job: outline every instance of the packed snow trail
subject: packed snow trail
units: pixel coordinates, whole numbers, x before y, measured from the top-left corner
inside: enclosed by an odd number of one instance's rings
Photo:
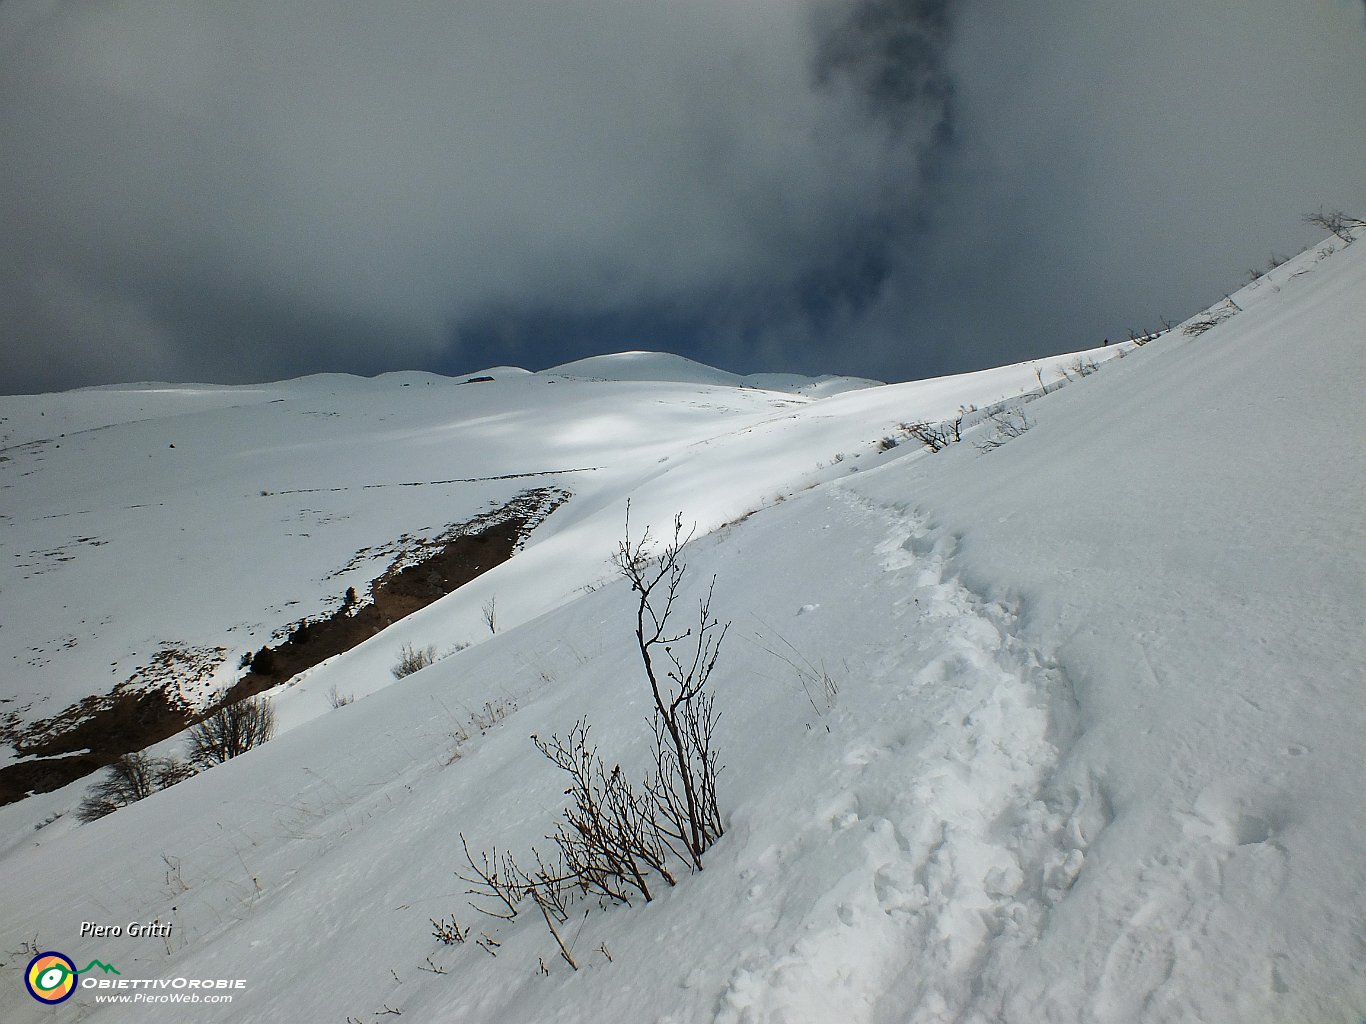
[[[1015,618],[1007,609],[981,600],[951,574],[954,540],[897,509],[880,509],[841,491],[848,513],[886,519],[887,539],[875,549],[886,577],[873,601],[892,601],[885,645],[869,666],[853,707],[836,715],[836,734],[847,737],[811,815],[787,842],[766,852],[749,869],[751,914],[745,923],[758,948],[742,956],[722,995],[718,1024],[816,1024],[829,1021],[927,1023],[957,1015],[952,1008],[970,1005],[983,977],[1035,940],[1049,910],[1082,871],[1085,848],[1105,821],[1095,794],[1059,794],[1049,784],[1058,753],[1070,740],[1075,716],[1067,681],[1056,664],[1014,637]],[[792,944],[763,945],[766,936],[800,936]],[[994,1014],[980,1012],[966,1019],[994,1020]]]
[[[1001,980],[1001,1021],[1358,1024],[1366,1015],[1366,778],[1366,449],[1366,249],[1365,240],[1329,256],[1329,245],[1305,253],[1234,296],[1243,311],[1195,338],[1176,333],[1029,407],[1032,430],[985,456],[963,444],[924,462],[913,487],[917,507],[961,533],[958,569],[977,592],[1020,608],[1019,634],[1063,663],[1078,697],[1081,732],[1059,766],[1059,779],[1084,790],[1096,779],[1112,819],[1086,855],[1086,868],[1038,941]],[[902,500],[906,482],[882,473],[861,475],[856,488],[874,501]]]

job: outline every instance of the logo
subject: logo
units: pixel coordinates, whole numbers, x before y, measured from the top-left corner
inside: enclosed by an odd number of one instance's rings
[[[25,973],[25,981],[28,992],[39,1002],[50,1005],[63,1002],[75,993],[79,974],[70,958],[56,951],[42,952],[31,960]],[[85,973],[97,967],[107,973],[119,974],[116,968],[95,959],[84,968]]]
[[[63,954],[53,951],[38,954],[28,965],[25,978],[28,991],[39,1002],[50,1004],[62,1003],[73,994],[76,988],[77,974],[73,962]]]

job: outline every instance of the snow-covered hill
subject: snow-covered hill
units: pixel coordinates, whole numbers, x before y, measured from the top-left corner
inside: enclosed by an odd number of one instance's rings
[[[676,358],[629,352],[531,374],[502,368],[460,377],[313,378],[252,388],[142,386],[0,400],[4,707],[18,727],[120,683],[168,645],[212,654],[191,700],[236,676],[238,660],[296,619],[334,609],[346,587],[373,581],[400,535],[427,536],[550,482],[571,493],[508,562],[273,692],[283,733],[263,747],[84,827],[71,819],[86,782],[0,808],[0,1015],[6,1020],[373,1020],[767,1022],[1225,1021],[1358,1022],[1366,1011],[1366,810],[1366,681],[1363,677],[1366,246],[1306,253],[1233,297],[1240,310],[1209,330],[952,378],[878,387],[735,378]],[[609,564],[629,498],[634,528],[665,529],[677,510],[698,528],[688,552],[691,594],[716,575],[714,611],[733,624],[716,672],[724,834],[699,872],[647,905],[577,915],[565,936],[581,969],[570,971],[540,920],[494,921],[467,907],[461,844],[526,850],[553,829],[564,785],[528,740],[588,719],[603,753],[637,776],[650,749],[649,699],[632,639],[631,597]],[[85,987],[54,1011],[26,995],[21,975],[33,951],[116,965],[122,979],[244,978],[229,1005],[104,1005]],[[899,425],[943,421],[970,406],[961,441],[932,454]],[[463,649],[396,683],[389,671],[402,644]],[[81,924],[172,923],[165,937],[81,937]],[[452,915],[475,930],[464,946],[439,943],[429,920]],[[498,631],[490,635],[481,611],[496,599]]]

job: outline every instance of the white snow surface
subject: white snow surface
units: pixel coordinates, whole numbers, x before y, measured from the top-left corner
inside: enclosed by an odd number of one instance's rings
[[[508,563],[274,693],[283,733],[265,746],[86,826],[72,821],[89,780],[0,809],[0,1020],[231,1021],[413,1021],[797,1024],[832,1022],[1360,1022],[1366,1013],[1366,831],[1365,528],[1366,244],[1305,253],[1234,296],[1242,311],[1209,331],[937,380],[825,393],[789,379],[764,389],[673,357],[630,353],[472,384],[425,374],[314,378],[244,389],[149,385],[0,400],[0,597],[5,706],[38,718],[122,680],[164,642],[225,651],[213,684],[231,680],[238,657],[299,616],[327,610],[384,566],[372,558],[338,574],[359,549],[460,521],[530,485],[555,484],[574,492]],[[700,871],[646,904],[577,915],[565,931],[580,970],[570,971],[540,920],[493,921],[467,906],[460,842],[526,851],[553,829],[565,785],[529,741],[587,718],[603,755],[639,777],[649,750],[649,697],[633,642],[632,597],[609,565],[629,497],[633,526],[661,532],[679,509],[698,534],[687,550],[691,595],[716,577],[713,611],[733,623],[716,674],[724,834]],[[53,1010],[23,992],[26,943],[116,965],[124,979],[245,978],[231,1005],[102,1005],[88,988]],[[962,442],[933,455],[910,440],[883,451],[900,422],[937,419],[1037,391],[1036,368],[1051,392],[1021,405],[1031,429],[983,453],[994,424],[969,415]],[[396,683],[388,672],[402,643],[472,646]],[[80,938],[80,923],[173,922],[169,938]],[[461,947],[438,943],[428,919],[452,915],[475,932]],[[1055,390],[1062,370],[1090,356],[1101,369]],[[500,630],[490,636],[479,610],[496,596]],[[492,706],[501,713],[481,731],[470,720]],[[333,710],[329,689],[359,698]]]
[[[834,394],[878,385],[883,382],[862,378],[832,375],[812,378],[794,374],[764,373],[741,375],[717,369],[677,355],[648,351],[630,351],[583,358],[541,371],[545,375],[626,381],[661,381],[723,385],[802,394],[811,397],[827,397]]]

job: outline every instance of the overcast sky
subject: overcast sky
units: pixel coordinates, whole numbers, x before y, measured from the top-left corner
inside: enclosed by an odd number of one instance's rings
[[[1246,279],[1246,270],[1319,239],[1300,217],[1323,204],[1366,217],[1366,2],[1338,0],[409,0],[0,0],[0,393],[138,380],[249,382],[317,372],[426,368],[454,374],[506,362],[533,369],[608,350],[663,348],[729,369],[848,373],[903,381],[1087,346],[1192,314]]]

